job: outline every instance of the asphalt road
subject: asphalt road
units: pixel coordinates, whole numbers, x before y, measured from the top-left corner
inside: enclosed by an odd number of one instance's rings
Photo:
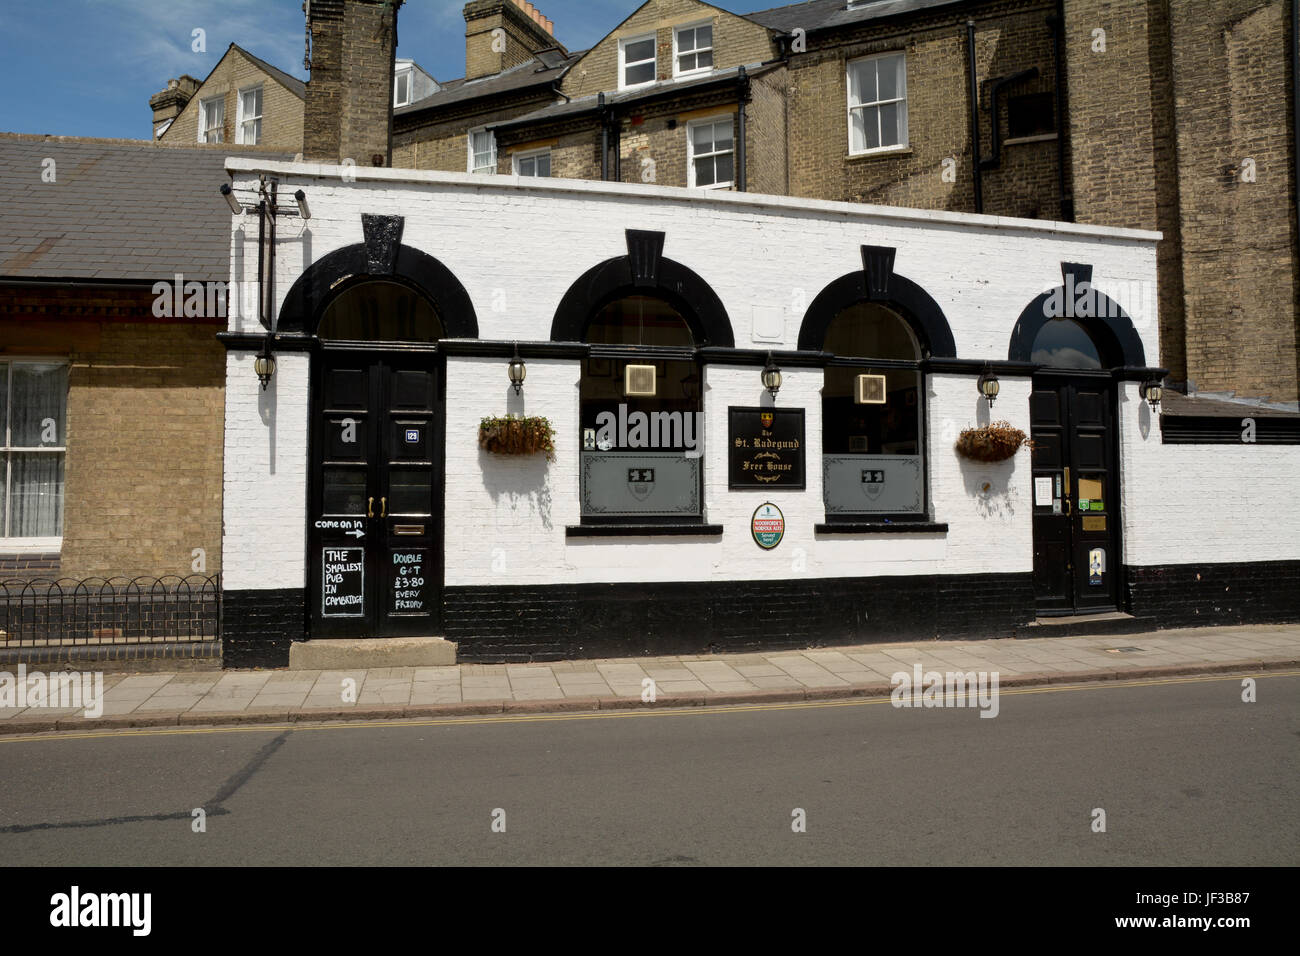
[[[1257,703],[1242,703],[1240,678],[1187,679],[1148,684],[1099,684],[1003,691],[999,717],[982,720],[975,709],[896,710],[887,700],[584,716],[491,718],[370,725],[355,724],[0,738],[0,861],[7,865],[512,864],[910,864],[1297,865],[1300,854],[1300,674],[1260,678]],[[206,833],[193,833],[192,810],[206,810]],[[1093,832],[1094,807],[1106,812],[1106,833]],[[806,812],[806,833],[792,832],[794,809]],[[503,809],[505,832],[493,832],[493,813]]]

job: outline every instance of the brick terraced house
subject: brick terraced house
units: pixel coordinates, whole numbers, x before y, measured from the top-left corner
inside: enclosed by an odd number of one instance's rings
[[[511,0],[475,0],[465,6],[467,76],[394,113],[393,165],[409,168],[640,182],[1161,230],[1159,288],[1134,292],[1159,298],[1163,361],[1176,387],[1295,406],[1300,390],[1296,324],[1300,277],[1296,222],[1295,25],[1285,0],[1235,0],[1209,8],[1184,0],[1154,4],[1134,0],[814,0],[739,16],[698,0],[647,0],[589,51],[570,53],[553,35],[554,25]]]
[[[700,0],[646,0],[588,51],[569,51],[556,36],[556,26],[526,0],[473,0],[465,5],[466,76],[439,84],[368,42],[347,83],[329,66],[342,33],[342,0],[314,4],[311,25],[317,86],[332,86],[309,136],[283,119],[269,142],[297,152],[320,143],[319,158],[407,168],[661,184],[1161,230],[1158,288],[1131,290],[1131,296],[1159,298],[1163,363],[1178,391],[1296,409],[1300,394],[1297,328],[1300,270],[1296,218],[1295,25],[1286,0],[1230,0],[1209,10],[1188,0],[812,0],[739,16]],[[241,142],[237,119],[244,84],[260,84],[301,101],[301,84],[234,45],[197,96],[187,76],[156,97],[155,124],[166,123],[180,100],[190,103],[161,141],[192,140],[209,86],[226,142]],[[391,143],[346,143],[319,135],[342,115],[355,130],[367,126],[340,98],[360,81],[386,83],[391,74],[394,93]],[[275,115],[294,116],[292,101]]]
[[[167,87],[149,100],[153,113],[153,136],[162,145],[231,144],[242,146],[268,146],[296,153],[300,150],[303,137],[303,105],[305,97],[305,83],[232,43],[208,76],[201,82],[187,75],[170,80]]]
[[[75,637],[77,644],[185,635],[215,641],[221,535],[224,354],[215,336],[226,324],[230,253],[229,208],[211,185],[221,179],[228,151],[214,148],[163,149],[149,143],[2,134],[0,143],[0,538],[0,651],[41,644],[34,634]],[[190,599],[210,606],[182,628],[162,618]]]

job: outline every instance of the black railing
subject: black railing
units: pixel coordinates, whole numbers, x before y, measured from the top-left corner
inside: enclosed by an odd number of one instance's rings
[[[154,577],[0,581],[0,648],[51,645],[127,644],[209,641],[219,639],[221,591],[219,575],[209,577],[195,575]]]

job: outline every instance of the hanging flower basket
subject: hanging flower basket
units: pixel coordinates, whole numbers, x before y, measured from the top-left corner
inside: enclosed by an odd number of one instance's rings
[[[998,462],[1012,458],[1022,446],[1032,448],[1033,444],[1029,438],[1023,431],[1012,426],[1005,420],[976,428],[968,428],[961,432],[955,445],[955,450],[962,456],[972,460],[984,462]]]
[[[509,415],[504,417],[486,417],[481,420],[479,431],[479,446],[490,453],[505,455],[532,455],[544,451],[549,461],[555,461],[554,430],[546,417],[522,417]]]

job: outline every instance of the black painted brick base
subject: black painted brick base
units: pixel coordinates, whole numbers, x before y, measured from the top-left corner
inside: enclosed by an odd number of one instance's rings
[[[289,662],[289,649],[293,640],[303,640],[305,632],[305,593],[302,588],[247,591],[223,591],[222,624],[223,667],[228,668],[265,668],[286,667]]]
[[[1161,627],[1300,622],[1300,561],[1273,561],[1268,562],[1187,564],[1160,566],[1130,567],[1126,569],[1132,614],[1156,619]]]
[[[528,586],[452,587],[445,590],[445,635],[458,644],[458,661],[481,663],[789,649],[842,644],[939,639],[1008,637],[1035,616],[1031,574],[810,579],[806,580]]]

